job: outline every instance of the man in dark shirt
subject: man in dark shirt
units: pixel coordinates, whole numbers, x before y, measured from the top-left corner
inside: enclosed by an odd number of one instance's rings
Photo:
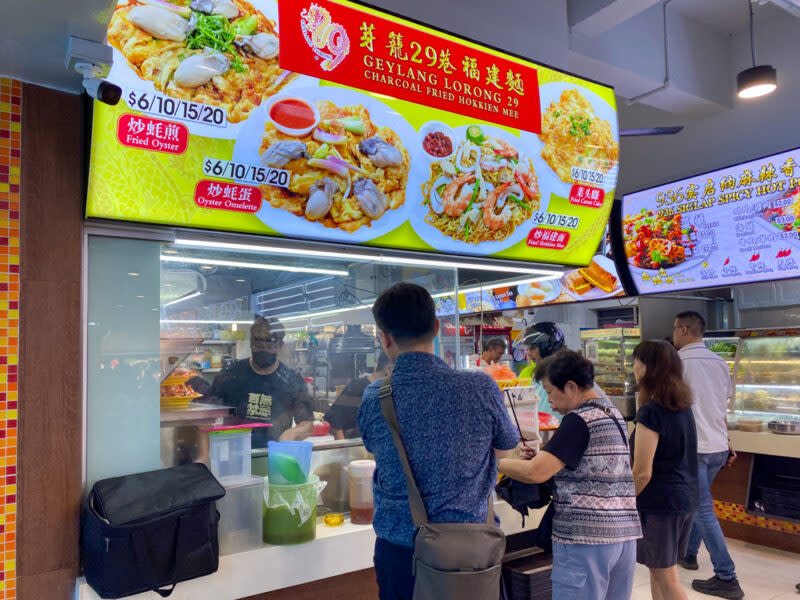
[[[393,364],[385,353],[381,352],[379,356],[373,373],[353,380],[346,386],[325,415],[325,419],[331,426],[334,438],[338,440],[356,438],[361,436],[357,421],[358,410],[361,404],[364,392],[369,384],[382,379],[392,372]]]
[[[235,407],[237,416],[244,422],[258,422],[269,423],[273,427],[253,429],[252,447],[263,447],[271,440],[303,440],[313,432],[313,415],[310,398],[305,383],[301,376],[278,360],[278,354],[283,347],[285,331],[282,325],[275,319],[267,320],[259,316],[255,320],[250,332],[251,357],[237,361],[216,376],[209,392],[199,401],[217,403]]]

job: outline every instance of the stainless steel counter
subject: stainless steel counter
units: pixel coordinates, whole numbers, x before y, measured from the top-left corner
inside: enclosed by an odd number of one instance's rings
[[[224,425],[225,418],[233,415],[235,408],[226,406],[213,404],[191,403],[185,407],[162,409],[160,416],[160,435],[161,441],[160,452],[162,464],[165,468],[194,462],[202,462],[209,465],[209,444],[208,435],[203,426]]]
[[[191,403],[185,407],[173,408],[166,408],[162,409],[160,418],[162,427],[169,427],[178,425],[201,424],[221,424],[223,419],[234,414],[234,408],[226,406],[213,404]]]

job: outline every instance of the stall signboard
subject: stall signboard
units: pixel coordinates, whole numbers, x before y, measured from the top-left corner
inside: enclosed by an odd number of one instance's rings
[[[108,80],[122,88],[122,99],[116,107],[95,102],[86,216],[419,251],[576,265],[588,265],[607,222],[617,180],[619,139],[614,90],[352,2],[321,0],[119,0],[106,35],[115,59]]]
[[[622,297],[626,295],[618,275],[612,252],[607,229],[606,234],[587,267],[567,270],[561,277],[542,281],[515,281],[502,284],[479,286],[467,286],[459,292],[457,302],[455,293],[434,295],[437,316],[455,315],[456,311],[462,314],[530,308],[539,306]]]
[[[625,196],[623,205],[623,232],[627,261],[638,291],[643,294],[748,283],[798,277],[800,272],[800,148]]]

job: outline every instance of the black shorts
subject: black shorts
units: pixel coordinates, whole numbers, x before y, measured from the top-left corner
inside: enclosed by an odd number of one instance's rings
[[[651,569],[662,568],[668,568],[676,565],[679,557],[685,555],[689,539],[694,513],[679,514],[671,513],[640,512],[640,516],[643,534],[643,538],[637,541],[637,562]]]

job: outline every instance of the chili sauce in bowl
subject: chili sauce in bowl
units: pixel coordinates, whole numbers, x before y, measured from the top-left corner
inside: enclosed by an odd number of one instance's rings
[[[309,134],[319,124],[320,116],[318,108],[312,103],[302,98],[296,97],[280,97],[271,102],[267,109],[267,116],[277,129],[283,133],[295,137],[303,137]]]
[[[445,123],[438,121],[430,121],[423,125],[419,131],[419,140],[421,148],[427,158],[432,161],[445,160],[449,158],[454,154],[457,145],[455,136],[453,130]]]

